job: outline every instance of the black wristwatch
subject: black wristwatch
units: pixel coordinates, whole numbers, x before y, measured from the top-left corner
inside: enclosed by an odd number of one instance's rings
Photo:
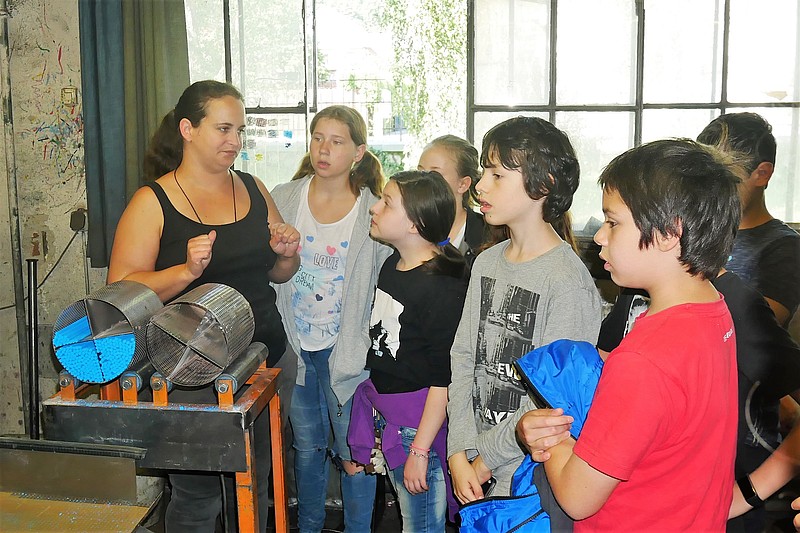
[[[754,508],[762,506],[764,502],[757,493],[748,474],[736,480],[738,486],[747,504]]]

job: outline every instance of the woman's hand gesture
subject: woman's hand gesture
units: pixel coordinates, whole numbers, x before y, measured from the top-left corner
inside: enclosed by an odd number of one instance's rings
[[[194,279],[199,278],[211,260],[213,245],[216,239],[217,234],[215,230],[212,230],[207,234],[200,235],[191,239],[187,242],[186,263],[186,267]]]
[[[280,256],[287,258],[291,258],[295,256],[299,247],[300,235],[297,229],[290,225],[285,223],[269,224],[270,236],[270,245],[274,252]]]

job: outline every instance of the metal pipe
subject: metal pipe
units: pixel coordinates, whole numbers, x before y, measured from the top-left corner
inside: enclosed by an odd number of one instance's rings
[[[268,348],[264,344],[259,342],[255,342],[248,347],[247,351],[234,360],[215,381],[215,388],[218,393],[224,393],[228,392],[228,385],[221,380],[231,380],[233,395],[240,389],[255,371],[261,363],[267,359],[269,352]]]
[[[150,382],[150,379],[155,371],[155,369],[148,359],[144,359],[133,365],[122,374],[119,379],[120,385],[123,390],[135,389],[137,391],[141,391],[145,384]]]
[[[24,286],[22,268],[21,239],[15,153],[12,100],[11,95],[11,81],[9,63],[10,55],[7,0],[0,0],[0,18],[2,18],[2,29],[0,35],[2,50],[0,54],[0,82],[2,86],[2,97],[3,141],[5,153],[10,234],[11,238],[11,261],[15,304],[16,302],[16,326],[20,373],[21,377],[27,375],[27,361],[26,324],[24,298]],[[24,414],[29,412],[27,381],[22,377],[21,383]],[[23,416],[24,424],[28,424],[28,416]],[[26,427],[27,432],[32,428]]]
[[[38,259],[30,257],[27,261],[28,285],[28,345],[29,363],[28,367],[29,391],[29,407],[28,418],[29,438],[39,440],[39,394],[38,379],[39,375],[38,366]]]

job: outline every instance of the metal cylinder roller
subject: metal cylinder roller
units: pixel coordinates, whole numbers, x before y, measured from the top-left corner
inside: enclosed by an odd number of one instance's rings
[[[213,382],[233,360],[245,351],[250,343],[254,332],[254,319],[251,307],[245,298],[235,289],[221,284],[209,283],[197,287],[171,302],[151,318],[147,328],[147,343],[149,358],[155,368],[168,379],[178,385],[187,386],[200,386]]]
[[[159,372],[154,372],[150,378],[150,386],[153,391],[160,391],[165,388],[168,393],[173,389],[173,382],[166,378]]]
[[[119,378],[120,386],[125,390],[135,389],[137,391],[141,391],[145,384],[150,382],[150,378],[156,370],[147,358],[133,365],[124,372]]]
[[[228,392],[228,385],[222,380],[230,380],[232,384],[232,393],[234,394],[241,388],[262,362],[267,359],[269,352],[268,348],[262,343],[258,342],[254,342],[248,348],[246,352],[235,359],[215,381],[215,390],[219,393],[224,393]]]
[[[117,378],[130,366],[146,359],[146,327],[151,316],[164,306],[157,295],[148,287],[137,282],[121,280],[95,291],[66,308],[55,321],[52,341],[56,356],[65,369],[78,380],[88,383],[105,383]]]
[[[77,388],[82,384],[80,380],[77,379],[67,371],[63,370],[59,373],[58,383],[60,387],[64,388],[73,385]]]

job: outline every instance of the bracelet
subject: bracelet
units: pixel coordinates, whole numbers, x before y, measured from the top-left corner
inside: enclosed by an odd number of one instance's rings
[[[411,447],[410,451],[410,455],[411,455],[427,459],[429,458],[429,455],[419,452],[413,447]]]
[[[759,496],[756,491],[748,474],[737,479],[736,482],[747,504],[754,508],[762,506],[764,502]]]
[[[413,445],[415,444],[410,444],[410,448],[411,448],[423,453],[428,453],[430,450],[430,448],[426,449]]]

